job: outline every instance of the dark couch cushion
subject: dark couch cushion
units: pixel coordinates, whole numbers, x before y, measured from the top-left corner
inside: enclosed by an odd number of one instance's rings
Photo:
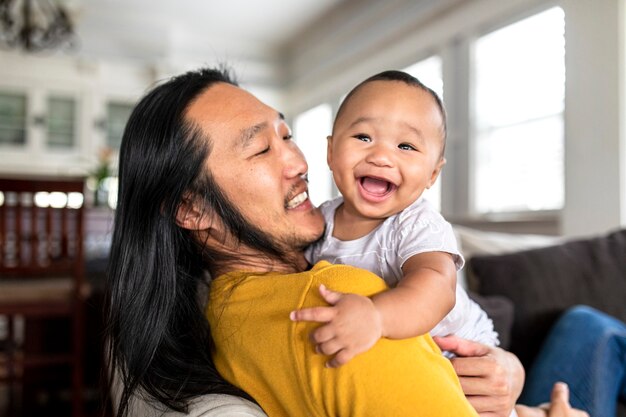
[[[538,351],[545,336],[556,319],[566,308],[578,304],[586,304],[626,321],[626,229],[616,231],[606,236],[568,242],[555,246],[502,255],[477,256],[469,260],[469,267],[478,280],[478,293],[485,295],[502,295],[513,301],[515,308],[510,350],[517,355],[527,368],[531,363]]]
[[[510,338],[514,316],[514,307],[512,301],[506,297],[497,295],[491,296],[484,296],[468,290],[469,297],[479,305],[487,314],[492,321],[496,332],[498,333],[500,343],[500,347],[506,350],[510,349]]]

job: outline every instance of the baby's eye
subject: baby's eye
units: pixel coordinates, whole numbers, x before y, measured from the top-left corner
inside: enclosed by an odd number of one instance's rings
[[[413,145],[405,143],[398,145],[398,148],[402,150],[408,150],[415,151],[417,150]]]
[[[291,140],[293,137],[291,133],[288,134],[284,136],[283,135],[283,140]]]
[[[358,140],[365,142],[371,142],[371,138],[367,135],[363,134],[358,134],[353,137],[356,138]]]

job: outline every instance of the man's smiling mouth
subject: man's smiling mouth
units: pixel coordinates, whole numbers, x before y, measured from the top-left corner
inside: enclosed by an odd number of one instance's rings
[[[286,203],[285,207],[288,209],[292,209],[298,206],[304,202],[308,199],[308,193],[309,192],[305,191],[297,195]]]

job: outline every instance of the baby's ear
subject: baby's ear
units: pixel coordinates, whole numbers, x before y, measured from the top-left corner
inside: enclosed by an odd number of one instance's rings
[[[330,169],[332,170],[332,165],[331,167],[332,159],[332,145],[333,137],[332,135],[328,135],[327,138],[327,163]]]
[[[442,169],[446,162],[446,159],[442,157],[437,164],[431,175],[427,188],[430,188],[436,181]]]
[[[212,223],[210,215],[203,205],[199,204],[196,199],[189,196],[184,196],[178,207],[176,215],[176,224],[182,228],[190,230],[205,230],[209,228]]]

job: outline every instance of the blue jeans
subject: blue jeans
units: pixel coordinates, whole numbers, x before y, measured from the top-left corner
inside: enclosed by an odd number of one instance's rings
[[[525,387],[519,402],[528,405],[537,405],[544,402],[549,402],[552,385],[558,381],[566,382],[570,388],[570,399],[572,406],[586,411],[593,417],[615,416],[618,399],[626,399],[626,324],[590,307],[576,306],[565,312],[550,332],[538,356],[528,374]]]

